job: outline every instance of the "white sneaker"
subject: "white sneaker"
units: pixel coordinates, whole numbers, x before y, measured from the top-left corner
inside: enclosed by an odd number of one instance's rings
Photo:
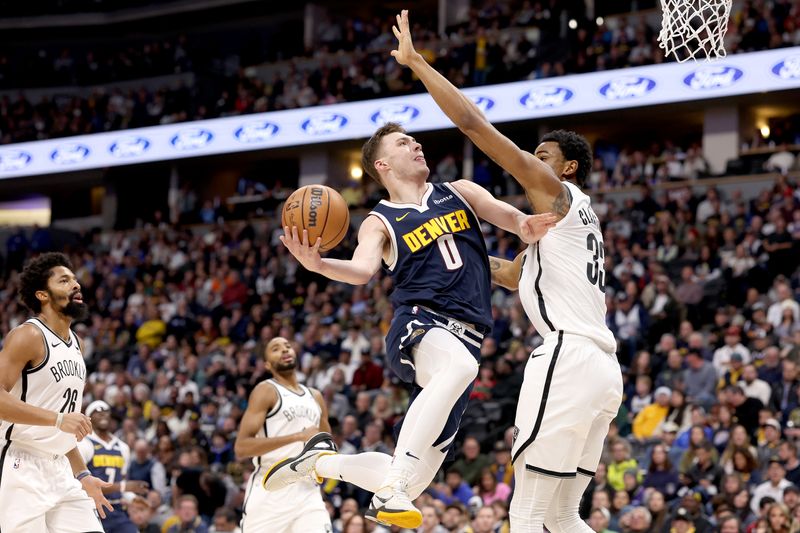
[[[338,453],[330,433],[321,432],[309,439],[302,450],[297,456],[284,459],[273,464],[263,477],[262,485],[266,491],[279,490],[303,479],[309,479],[321,484],[324,480],[317,475],[314,468],[318,458],[324,455],[333,455]]]
[[[375,493],[365,514],[365,518],[386,526],[396,525],[402,528],[413,529],[418,528],[422,523],[422,516],[420,511],[414,506],[407,492],[408,480],[400,480],[392,485],[381,488]]]

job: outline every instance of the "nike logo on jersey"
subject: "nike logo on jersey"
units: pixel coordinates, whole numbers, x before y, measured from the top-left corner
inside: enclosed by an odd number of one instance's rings
[[[414,459],[419,460],[419,457],[416,456],[411,453],[409,452],[411,451],[406,451],[405,455]]]
[[[51,343],[52,348],[53,347],[57,347],[59,344],[59,342],[53,342],[55,343]]]
[[[399,217],[395,217],[395,219],[397,222],[401,221],[405,218],[411,213],[408,212],[403,215]]]

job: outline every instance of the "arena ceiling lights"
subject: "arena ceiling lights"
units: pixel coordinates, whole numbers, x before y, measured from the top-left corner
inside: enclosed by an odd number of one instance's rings
[[[454,127],[427,94],[415,95],[224,118],[17,144],[0,147],[0,178],[20,177],[211,155],[366,138],[380,125],[389,121],[401,122],[410,132],[445,129]],[[465,90],[494,123],[717,98],[800,88],[800,46],[732,56],[713,63],[673,63],[480,87]]]

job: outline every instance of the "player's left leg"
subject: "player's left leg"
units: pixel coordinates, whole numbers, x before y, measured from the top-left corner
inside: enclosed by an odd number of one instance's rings
[[[68,461],[65,456],[62,461],[53,464],[53,477],[52,482],[57,488],[61,496],[57,504],[46,513],[45,519],[48,530],[63,533],[88,533],[103,532],[104,528],[101,524],[94,502],[83,489],[81,483],[73,477]]]

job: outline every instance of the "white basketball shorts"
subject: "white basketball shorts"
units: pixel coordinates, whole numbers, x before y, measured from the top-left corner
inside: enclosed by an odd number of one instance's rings
[[[4,533],[74,533],[103,532],[94,502],[83,489],[80,482],[74,478],[68,459],[63,455],[49,455],[39,451],[23,448],[7,441],[0,441],[0,513],[0,530]]]
[[[329,533],[333,531],[330,517],[322,499],[319,486],[309,481],[301,481],[278,491],[265,491],[260,483],[267,468],[260,466],[253,474],[247,484],[244,506],[244,514],[241,524],[242,533],[268,532],[273,533]]]
[[[543,345],[534,350],[526,365],[515,421],[516,429],[512,457],[513,462],[524,461],[527,471],[563,478],[574,478],[578,472],[592,476],[600,458],[610,422],[616,416],[622,399],[623,387],[620,367],[614,354],[604,352],[590,338],[558,331],[545,336]]]

